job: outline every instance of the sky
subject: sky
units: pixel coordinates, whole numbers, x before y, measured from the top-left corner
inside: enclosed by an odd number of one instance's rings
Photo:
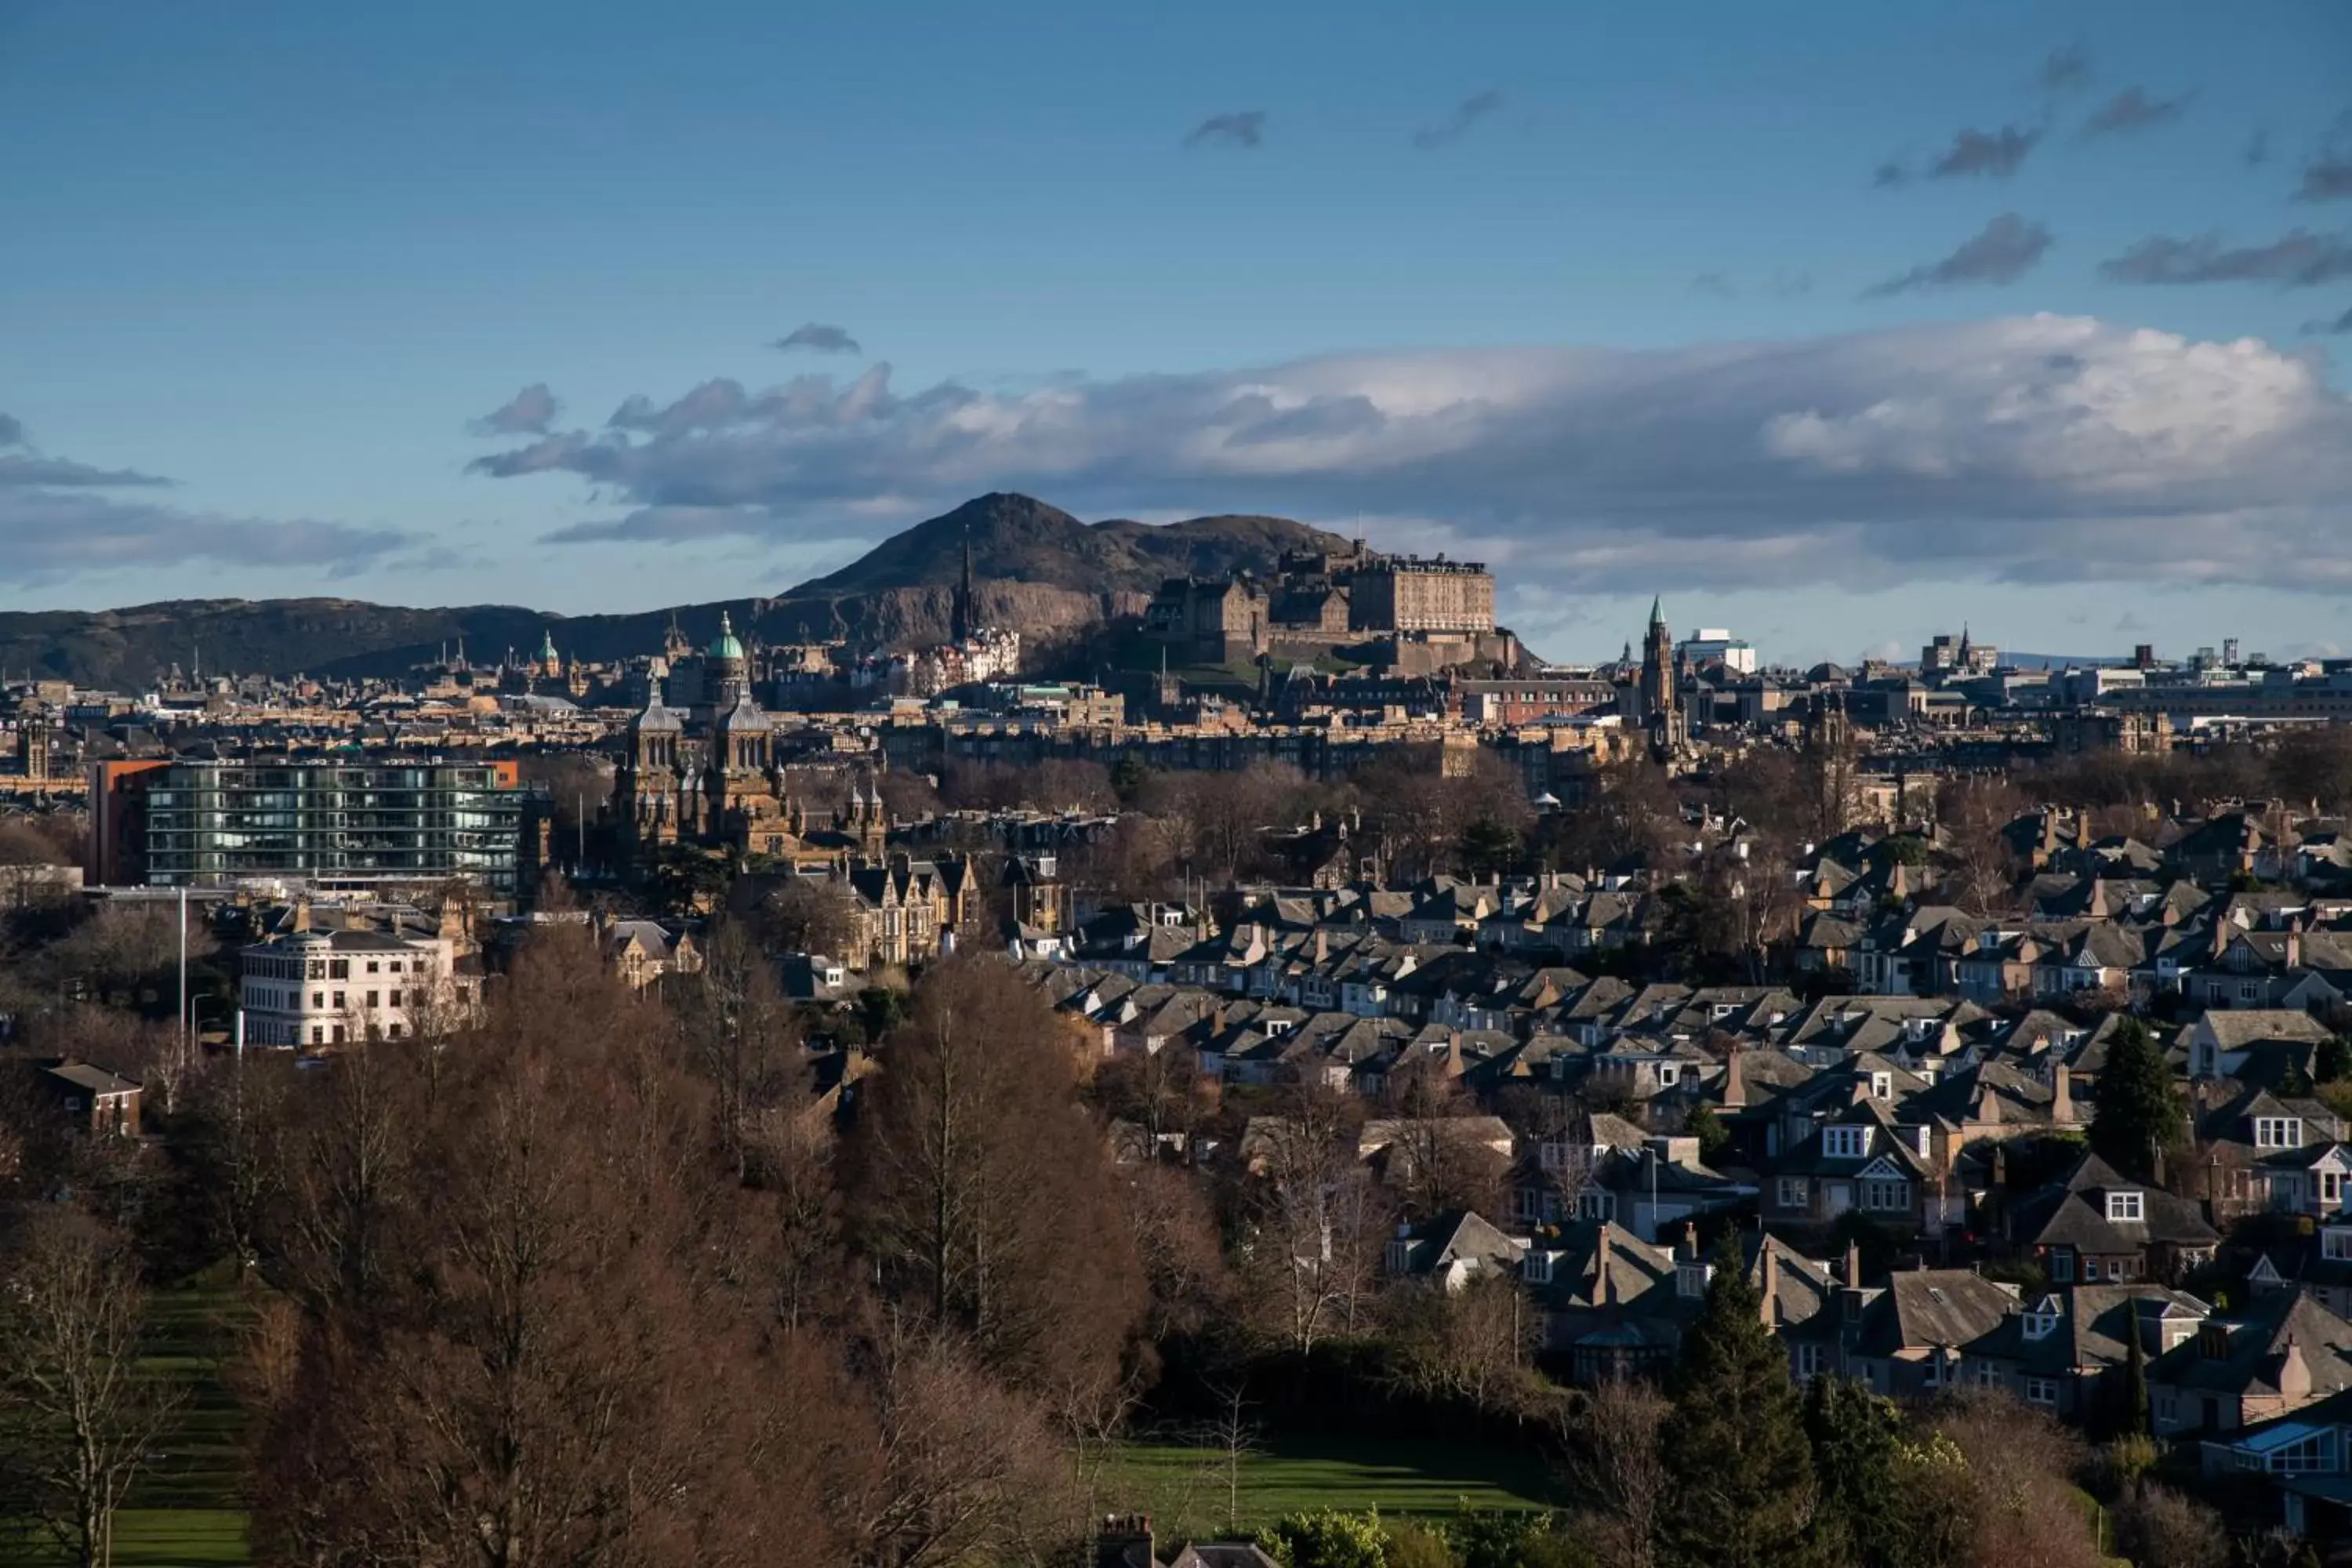
[[[1263,510],[1494,565],[1505,619],[1551,658],[1602,658],[1639,634],[1653,593],[1678,628],[1727,626],[1786,662],[1910,652],[1937,629],[2047,654],[2180,653],[2231,637],[2279,657],[2352,649],[2352,6],[2336,0],[1748,4],[1350,4],[640,5],[0,0],[0,610],[320,594],[414,605],[524,604],[570,615],[780,592],[978,492],[1023,489],[1090,520]]]

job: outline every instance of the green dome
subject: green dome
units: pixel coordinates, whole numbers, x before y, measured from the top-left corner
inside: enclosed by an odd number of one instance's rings
[[[723,611],[719,635],[709,649],[709,657],[715,660],[725,659],[742,660],[747,657],[743,645],[735,636],[731,627],[731,617]]]

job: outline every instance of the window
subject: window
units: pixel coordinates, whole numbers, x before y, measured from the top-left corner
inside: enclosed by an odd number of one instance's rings
[[[1585,1192],[1577,1198],[1578,1218],[1606,1222],[1613,1220],[1614,1195],[1606,1192]]]
[[[325,1044],[325,1033],[324,1026],[314,1025],[311,1029],[310,1036],[310,1043],[314,1045]]]
[[[1685,1299],[1696,1300],[1705,1298],[1713,1270],[1711,1265],[1701,1262],[1686,1262],[1677,1266],[1677,1294]]]
[[[2055,1379],[2028,1376],[2023,1381],[2024,1398],[2028,1404],[2054,1408],[2058,1401],[2058,1384]]]
[[[381,1005],[380,1000],[381,993],[375,990],[371,990],[365,993],[365,999],[364,1005],[370,1009],[375,1009]]]
[[[1871,1091],[1874,1098],[1880,1100],[1892,1100],[1892,1084],[1891,1074],[1886,1072],[1874,1072],[1871,1076]]]
[[[2331,1261],[2352,1261],[2352,1228],[2333,1226],[2324,1228],[2322,1232],[2323,1258]]]
[[[1975,1381],[1978,1386],[1988,1389],[1999,1387],[2002,1377],[1999,1367],[1994,1362],[1979,1360],[1974,1363]]]
[[[1825,1128],[1822,1134],[1822,1148],[1824,1155],[1831,1158],[1862,1158],[1867,1152],[1869,1128],[1862,1126],[1833,1126]]]
[[[2054,1283],[2070,1283],[2074,1279],[2074,1258],[2071,1249],[2060,1248],[2051,1252],[2048,1260],[2050,1279]]]
[[[2137,1191],[2116,1191],[2106,1194],[2106,1218],[2112,1222],[2125,1222],[2137,1223],[2143,1219],[2143,1194]]]
[[[1778,1205],[1786,1209],[1803,1209],[1809,1206],[1810,1183],[1804,1176],[1783,1176],[1778,1179],[1777,1194]]]
[[[2254,1124],[2256,1147],[2286,1149],[2301,1147],[2300,1120],[2295,1118],[2256,1118]]]
[[[1390,1243],[1387,1249],[1386,1263],[1389,1272],[1401,1275],[1408,1272],[1411,1265],[1412,1249],[1410,1241],[1399,1237]]]
[[[2056,1330],[2059,1319],[2055,1311],[2034,1310],[2024,1314],[2022,1322],[2023,1335],[2027,1341],[2040,1341]]]
[[[1801,1379],[1809,1379],[1817,1376],[1822,1369],[1822,1347],[1817,1344],[1803,1343],[1795,1346],[1795,1364],[1797,1376]]]
[[[370,960],[366,963],[366,973],[370,974],[378,974],[380,971],[378,961]]]
[[[1522,1272],[1525,1282],[1534,1285],[1549,1284],[1552,1277],[1552,1256],[1548,1252],[1536,1249],[1528,1251],[1524,1260]]]
[[[1675,1063],[1661,1063],[1656,1067],[1658,1079],[1662,1087],[1671,1088],[1679,1084],[1680,1066]]]
[[[2107,1259],[2107,1276],[2110,1281],[2119,1282],[2126,1278],[2126,1259],[2118,1257]]]
[[[348,979],[350,975],[350,960],[336,959],[329,961],[329,979]]]
[[[2259,986],[2252,981],[2240,984],[2238,990],[2239,999],[2247,1002],[2252,1002],[2259,998]]]
[[[345,1026],[339,1024],[332,1027],[332,1042],[338,1044],[347,1043],[347,1030]]]
[[[2340,1206],[2342,1201],[2344,1178],[2342,1173],[2322,1170],[2317,1173],[2319,1184],[2319,1194],[2322,1204],[2331,1208]]]
[[[1875,1178],[1861,1182],[1861,1206],[1866,1210],[1881,1212],[1901,1212],[1909,1208],[1909,1184],[1903,1179]]]
[[[339,990],[332,993],[332,1005],[337,1011],[344,1010],[347,1006],[347,993]]]
[[[389,993],[389,1005],[396,1008],[404,1005],[404,992],[395,988]]]
[[[311,994],[311,1005],[313,1008],[323,1009],[326,1005],[326,995],[324,992],[315,990]]]

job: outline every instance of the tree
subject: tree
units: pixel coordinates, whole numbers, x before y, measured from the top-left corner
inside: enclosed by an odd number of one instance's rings
[[[1376,1510],[1359,1516],[1328,1509],[1288,1514],[1260,1533],[1257,1543],[1286,1568],[1384,1568],[1383,1532]]]
[[[1953,1554],[1937,1560],[1978,1568],[2095,1568],[2104,1561],[2092,1521],[2074,1480],[2084,1459],[2081,1441],[2048,1417],[2002,1395],[1972,1391],[1936,1412],[1933,1430],[1956,1458],[1932,1474],[1936,1483],[1961,1493],[1952,1510],[1962,1522],[1948,1539]]]
[[[0,1279],[0,1477],[9,1483],[0,1497],[0,1510],[38,1522],[79,1568],[103,1568],[112,1561],[112,1522],[131,1484],[150,1458],[179,1400],[174,1386],[142,1373],[138,1362],[146,1298],[126,1249],[82,1215],[67,1212],[37,1216]]]
[[[1390,1074],[1384,1093],[1392,1132],[1386,1157],[1385,1177],[1409,1212],[1423,1218],[1454,1207],[1495,1213],[1503,1194],[1508,1158],[1481,1139],[1470,1119],[1479,1109],[1444,1057],[1423,1056],[1402,1064]]]
[[[1463,831],[1456,853],[1458,862],[1465,875],[1481,879],[1507,873],[1518,864],[1524,854],[1524,846],[1517,829],[1490,816],[1481,816],[1472,821]]]
[[[1248,1292],[1244,1307],[1259,1337],[1303,1358],[1328,1337],[1353,1333],[1375,1278],[1392,1213],[1356,1156],[1360,1106],[1326,1087],[1300,1084],[1288,1090],[1280,1117],[1265,1119],[1255,1145],[1244,1151],[1259,1173],[1245,1195],[1239,1270]]]
[[[1516,1417],[1530,1406],[1537,1384],[1528,1363],[1538,1337],[1540,1318],[1529,1307],[1515,1277],[1491,1270],[1471,1279],[1456,1291],[1433,1286],[1415,1286],[1391,1292],[1387,1342],[1392,1382],[1403,1391],[1428,1399],[1456,1402],[1481,1415]]]
[[[1684,1132],[1697,1140],[1700,1163],[1711,1166],[1729,1145],[1730,1132],[1713,1106],[1703,1102],[1694,1108],[1685,1118]]]
[[[1856,1381],[1832,1375],[1814,1377],[1806,1391],[1805,1423],[1820,1490],[1818,1537],[1828,1561],[1864,1568],[1913,1568],[1910,1510],[1914,1502],[1905,1484],[1903,1419],[1895,1406]]]
[[[1035,1392],[1070,1381],[1107,1394],[1146,1301],[1140,1268],[1118,1211],[1102,1130],[1077,1102],[1076,1058],[1060,1019],[1013,968],[990,958],[957,957],[930,969],[914,993],[912,1016],[882,1047],[882,1069],[870,1082],[848,1150],[846,1192],[887,1290],[936,1329],[968,1337],[984,1366]]]
[[[2352,1043],[2342,1035],[2331,1033],[2321,1040],[2315,1049],[2313,1073],[2318,1084],[2336,1083],[2352,1075]]]
[[[807,1075],[801,1058],[802,1032],[799,1017],[782,993],[774,970],[751,932],[740,922],[729,919],[715,927],[699,972],[678,979],[677,1017],[689,1058],[714,1089],[713,1112],[719,1143],[740,1180],[747,1179],[759,1123],[772,1116],[795,1114],[805,1098]]]
[[[709,1164],[707,1093],[677,1068],[578,931],[525,949],[476,1050],[401,1053],[383,1042],[338,1061],[337,1077],[379,1077],[373,1101],[399,1105],[407,1158],[369,1182],[352,1179],[351,1151],[372,1138],[337,1136],[321,1255],[341,1266],[310,1271],[299,1365],[262,1415],[254,1532],[266,1561],[416,1561],[505,1568],[537,1563],[752,1564],[838,1560],[816,1476],[842,1402],[811,1386],[822,1363],[767,1348],[730,1276],[737,1265],[709,1201],[728,1178]]]
[[[2117,1026],[2095,1093],[2095,1106],[2088,1134],[2094,1151],[2122,1172],[2142,1181],[2152,1179],[2155,1155],[2178,1150],[2185,1140],[2183,1095],[2163,1048],[2137,1019],[2126,1019]]]
[[[1685,1337],[1673,1390],[1674,1408],[1663,1430],[1663,1451],[1675,1507],[1661,1522],[1661,1560],[1670,1565],[1720,1565],[1724,1568],[1790,1568],[1807,1562],[1816,1489],[1800,1397],[1790,1384],[1785,1354],[1762,1324],[1759,1300],[1728,1246],[1718,1256],[1700,1317]]]
[[[858,937],[858,927],[851,900],[844,889],[833,882],[794,876],[762,899],[759,911],[761,933],[776,950],[825,955],[854,961],[862,960],[865,954],[850,951]]]
[[[2133,1487],[2114,1511],[2116,1549],[2139,1568],[2227,1568],[2238,1559],[2221,1517],[2213,1509],[2158,1484],[2141,1480]]]
[[[1608,1377],[1594,1387],[1572,1391],[1560,1409],[1565,1478],[1581,1506],[1581,1521],[1599,1568],[1650,1568],[1655,1560],[1661,1516],[1671,1498],[1661,1449],[1662,1432],[1672,1406],[1652,1384],[1620,1375]]]

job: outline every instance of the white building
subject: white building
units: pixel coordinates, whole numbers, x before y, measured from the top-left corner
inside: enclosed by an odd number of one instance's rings
[[[320,1048],[372,1037],[396,1039],[447,1026],[479,1002],[475,980],[457,973],[454,942],[447,936],[394,936],[371,930],[300,931],[246,947],[240,952],[240,998],[247,1043],[261,1047]]]
[[[1678,653],[1694,667],[1719,658],[1727,672],[1742,675],[1754,675],[1759,667],[1754,645],[1733,636],[1730,630],[1723,628],[1701,628],[1679,645]]]

